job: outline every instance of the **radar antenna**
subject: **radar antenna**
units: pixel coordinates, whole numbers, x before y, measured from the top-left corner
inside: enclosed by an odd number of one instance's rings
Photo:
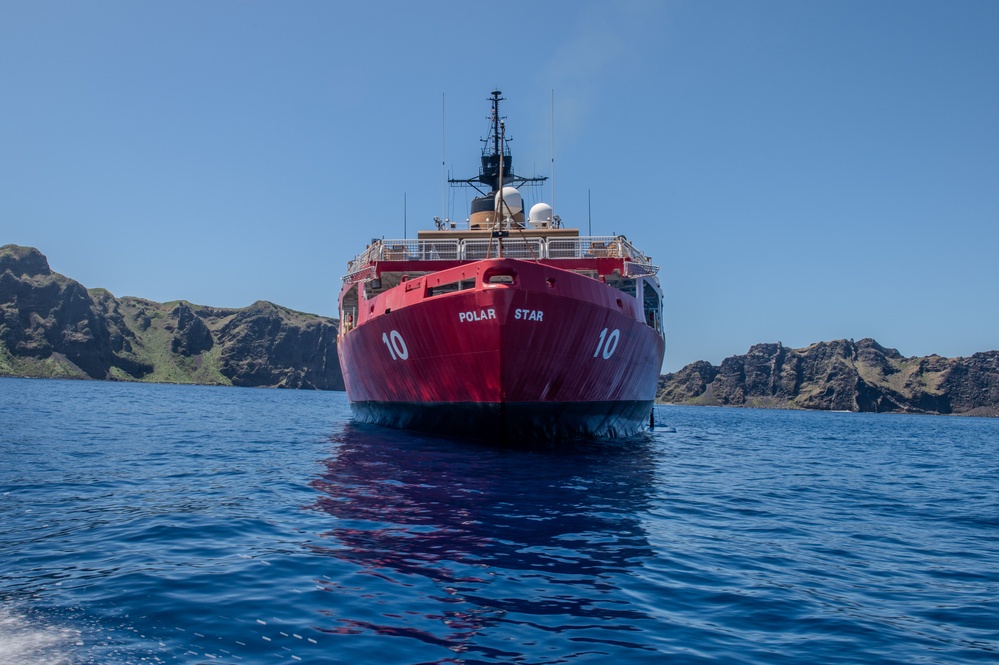
[[[479,175],[468,179],[448,179],[449,183],[454,186],[471,186],[484,196],[499,191],[500,185],[518,187],[524,184],[536,184],[544,182],[548,178],[543,176],[533,177],[526,177],[518,175],[514,172],[512,158],[508,144],[510,139],[503,139],[501,127],[504,117],[500,115],[499,106],[501,101],[505,101],[498,89],[491,92],[491,103],[492,107],[489,136],[483,140],[484,146],[482,151]]]

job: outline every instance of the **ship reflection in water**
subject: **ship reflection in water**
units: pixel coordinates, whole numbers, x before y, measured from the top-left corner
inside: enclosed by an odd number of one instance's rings
[[[413,639],[384,641],[410,650],[416,662],[513,661],[543,646],[554,662],[582,653],[630,653],[655,658],[655,650],[634,635],[649,618],[622,588],[635,582],[631,574],[653,555],[638,517],[646,511],[655,471],[648,440],[563,450],[519,450],[423,436],[371,426],[350,424],[334,440],[338,448],[312,486],[322,494],[310,508],[333,516],[332,527],[311,545],[315,552],[353,565],[335,567],[340,576],[316,581],[332,595],[324,611],[330,623],[315,627],[327,633],[394,636]],[[445,649],[438,660],[427,657],[434,646]]]

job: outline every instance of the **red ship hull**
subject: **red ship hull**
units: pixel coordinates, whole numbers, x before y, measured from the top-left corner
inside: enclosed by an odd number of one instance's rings
[[[664,352],[663,336],[645,322],[636,299],[592,278],[542,262],[507,259],[489,259],[459,265],[405,282],[369,299],[359,294],[357,326],[342,336],[338,348],[346,389],[356,419],[380,425],[511,441],[633,436],[649,419]],[[434,286],[474,279],[474,287],[434,296]]]

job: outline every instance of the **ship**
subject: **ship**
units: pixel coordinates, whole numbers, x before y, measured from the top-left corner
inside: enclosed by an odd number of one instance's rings
[[[476,189],[464,224],[435,216],[433,228],[418,231],[416,239],[375,239],[348,264],[339,296],[340,328],[337,349],[352,416],[359,422],[430,433],[515,442],[626,438],[636,435],[649,424],[665,349],[662,290],[657,275],[659,268],[624,235],[594,236],[564,225],[549,203],[537,202],[526,213],[522,189],[532,189],[546,177],[522,177],[515,172],[504,119],[500,114],[501,91],[491,92],[490,129],[481,152],[479,175],[464,180],[448,179],[452,186]]]

